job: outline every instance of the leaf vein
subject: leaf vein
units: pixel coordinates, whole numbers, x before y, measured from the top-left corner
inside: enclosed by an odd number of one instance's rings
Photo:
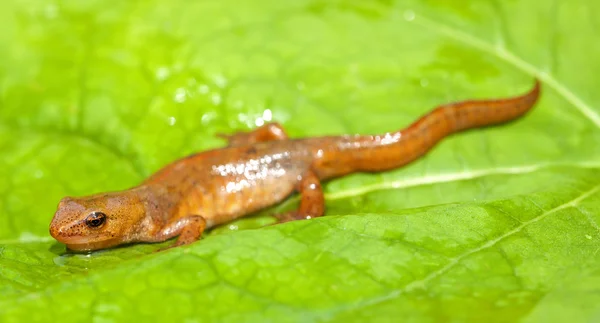
[[[495,46],[477,37],[447,25],[440,23],[419,14],[413,21],[415,23],[456,40],[486,53],[491,54],[511,64],[521,70],[539,79],[552,88],[567,101],[573,105],[588,119],[593,122],[596,127],[600,128],[600,115],[588,104],[575,94],[558,80],[547,72],[526,61],[499,44]]]
[[[596,185],[591,189],[572,200],[560,205],[537,216],[528,221],[524,222],[520,225],[504,234],[462,254],[456,257],[452,258],[450,262],[443,267],[431,273],[421,280],[415,281],[405,286],[402,290],[404,292],[408,292],[418,288],[422,288],[430,281],[449,271],[451,269],[457,265],[464,259],[476,253],[490,248],[494,246],[499,242],[519,232],[529,225],[540,221],[552,214],[570,207],[576,207],[582,201],[600,190],[600,185]]]
[[[593,168],[600,167],[600,165],[592,163],[560,164],[549,163],[545,164],[538,164],[515,166],[485,169],[438,174],[384,182],[338,191],[326,194],[326,199],[331,200],[336,200],[365,195],[373,192],[387,190],[415,187],[443,183],[449,183],[459,181],[470,180],[488,176],[501,175],[514,175],[531,173],[546,168],[561,166],[570,166],[582,168]]]

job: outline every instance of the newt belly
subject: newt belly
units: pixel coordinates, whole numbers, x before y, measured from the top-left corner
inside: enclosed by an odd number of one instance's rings
[[[229,147],[202,152],[171,163],[137,186],[127,190],[74,198],[66,197],[61,200],[50,226],[50,234],[72,250],[85,251],[100,249],[133,242],[159,242],[178,236],[175,246],[191,243],[199,239],[205,229],[254,212],[282,201],[295,191],[301,193],[301,202],[297,210],[276,216],[281,222],[322,216],[325,209],[321,181],[356,172],[377,172],[397,168],[422,156],[444,137],[463,130],[502,123],[518,118],[531,109],[539,97],[540,85],[538,81],[528,93],[517,97],[494,100],[471,100],[439,106],[403,130],[377,135],[352,135],[289,139],[281,126],[276,123],[267,124],[250,132],[221,136],[229,140]]]

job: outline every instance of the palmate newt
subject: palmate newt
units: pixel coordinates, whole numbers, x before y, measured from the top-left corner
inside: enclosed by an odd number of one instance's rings
[[[446,136],[463,130],[502,123],[521,117],[533,107],[540,94],[540,84],[538,80],[529,92],[517,97],[492,100],[473,100],[441,105],[402,130],[378,135],[348,135],[311,138],[289,139],[282,127],[276,123],[269,123],[252,131],[220,136],[228,139],[228,147],[198,153],[176,161],[161,169],[139,185],[128,190],[96,194],[79,198],[66,197],[61,200],[50,226],[50,235],[75,251],[90,251],[135,242],[160,242],[178,236],[172,247],[191,243],[199,239],[205,229],[227,222],[280,202],[297,191],[302,196],[298,210],[278,215],[280,222],[323,216],[325,208],[321,181],[357,172],[374,172],[394,169],[421,157]]]

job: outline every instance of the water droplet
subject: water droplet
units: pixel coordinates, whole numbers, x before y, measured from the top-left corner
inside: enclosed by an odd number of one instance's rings
[[[187,96],[186,91],[184,88],[179,88],[175,91],[174,100],[176,102],[181,103],[185,101]]]
[[[53,258],[53,260],[54,264],[61,267],[66,266],[67,259],[71,256],[69,255],[60,255]]]
[[[170,70],[166,67],[159,67],[156,72],[156,76],[157,80],[162,81],[163,81],[168,78],[170,74]]]
[[[415,15],[414,11],[410,10],[406,10],[404,13],[404,19],[409,22],[414,20],[415,19]]]
[[[216,118],[216,113],[214,112],[208,112],[204,114],[203,114],[201,118],[201,122],[204,124],[206,124],[210,122],[212,120]]]
[[[239,100],[238,100],[234,102],[233,107],[238,109],[243,107],[244,105],[243,101]]]
[[[50,4],[46,6],[45,10],[45,14],[46,18],[51,19],[56,18],[58,15],[58,8],[57,6],[53,4]]]
[[[255,121],[255,125],[259,127],[263,125],[264,125],[265,122],[264,121],[262,118],[257,118]]]
[[[180,62],[178,62],[173,65],[173,69],[178,72],[182,71],[184,69],[184,65]]]
[[[219,74],[214,76],[214,82],[217,86],[221,88],[225,87],[227,83],[227,79],[222,75]]]
[[[38,169],[38,170],[35,171],[33,175],[34,175],[35,178],[39,179],[43,177],[44,176],[44,172],[43,171]]]
[[[250,118],[249,117],[247,114],[243,113],[239,113],[238,116],[238,120],[243,123],[248,123]]]
[[[21,232],[18,239],[23,242],[30,242],[41,241],[45,238],[42,238],[37,235],[30,232],[24,231],[26,232]]]
[[[175,125],[176,121],[177,121],[175,117],[172,116],[168,118],[168,124],[171,126]]]
[[[211,96],[211,101],[212,101],[214,105],[219,105],[221,103],[222,99],[220,95],[221,94],[216,93]]]
[[[234,224],[230,224],[232,225],[229,225],[229,230],[238,230],[238,226]]]
[[[585,237],[590,240],[592,239],[592,236],[591,235],[587,235],[586,233]]]
[[[202,94],[206,94],[209,93],[210,89],[208,85],[203,84],[198,86],[198,92]]]
[[[262,119],[265,121],[271,121],[272,119],[272,111],[270,109],[266,109],[263,113]]]
[[[426,79],[421,79],[420,82],[421,87],[427,87],[429,83],[430,82]]]

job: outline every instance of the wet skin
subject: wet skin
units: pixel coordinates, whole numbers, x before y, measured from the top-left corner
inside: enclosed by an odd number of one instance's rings
[[[160,242],[178,236],[173,246],[188,244],[198,240],[205,229],[227,222],[280,202],[296,191],[300,193],[301,201],[298,210],[277,215],[281,222],[322,216],[325,209],[321,181],[357,172],[378,172],[400,167],[422,156],[446,136],[463,130],[504,123],[521,117],[533,107],[540,94],[540,83],[536,81],[535,86],[527,93],[517,97],[492,100],[473,100],[442,105],[422,117],[405,129],[380,135],[349,135],[294,139],[289,139],[281,126],[276,123],[267,124],[252,131],[220,136],[229,140],[229,147],[199,153],[176,161],[166,166],[139,185],[124,191],[103,193],[82,197],[66,197],[61,200],[50,226],[50,235],[73,251],[91,251],[133,242]]]

